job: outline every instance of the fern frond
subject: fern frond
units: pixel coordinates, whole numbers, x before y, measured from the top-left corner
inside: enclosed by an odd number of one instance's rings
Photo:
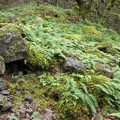
[[[112,113],[108,116],[114,116],[118,118],[120,118],[120,113]]]

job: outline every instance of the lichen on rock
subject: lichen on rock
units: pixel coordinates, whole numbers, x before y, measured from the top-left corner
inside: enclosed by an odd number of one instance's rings
[[[25,59],[23,58],[27,55],[26,54],[27,49],[25,39],[24,41],[21,35],[21,31],[19,27],[20,26],[14,25],[16,24],[6,23],[1,24],[3,23],[0,24],[1,25],[0,32],[0,55],[4,58],[5,62],[6,63],[7,63],[18,60]]]

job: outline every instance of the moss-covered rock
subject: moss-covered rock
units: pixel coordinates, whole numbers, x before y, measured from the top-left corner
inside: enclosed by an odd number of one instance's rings
[[[115,72],[114,69],[109,67],[105,65],[96,63],[95,67],[96,66],[95,70],[96,68],[96,72],[98,72],[98,73],[106,76],[110,78],[113,78],[114,72]]]
[[[1,26],[0,31],[0,55],[4,58],[5,62],[6,63],[10,63],[8,62],[19,60],[24,59],[24,58],[26,55],[27,48],[26,47],[26,42],[22,39],[21,34],[20,28],[16,25],[9,23],[11,24],[5,23],[1,23],[0,26]]]
[[[112,43],[106,42],[100,42],[102,43],[98,43],[94,46],[99,46],[97,48],[101,51],[105,53],[112,54],[110,55],[115,55],[120,53],[117,49],[113,47]]]
[[[90,26],[86,26],[82,28],[82,31],[86,34],[93,34],[97,36],[101,36],[101,33],[94,28],[95,27]]]

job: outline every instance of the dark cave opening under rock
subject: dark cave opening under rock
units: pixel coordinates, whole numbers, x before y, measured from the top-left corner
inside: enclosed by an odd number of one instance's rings
[[[19,60],[17,61],[13,61],[9,63],[7,63],[5,64],[6,68],[6,74],[10,74],[17,75],[21,73],[22,74],[27,74],[28,72],[29,71],[30,71],[28,66],[26,64],[25,66],[24,60]]]

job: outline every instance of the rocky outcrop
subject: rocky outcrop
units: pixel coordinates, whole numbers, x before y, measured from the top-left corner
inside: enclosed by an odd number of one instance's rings
[[[24,59],[24,58],[26,54],[27,49],[26,48],[26,44],[24,40],[23,40],[21,36],[21,32],[18,26],[13,24],[4,23],[0,23],[0,28],[1,26],[0,31],[0,57],[1,55],[4,59],[6,64],[7,63],[11,63],[10,62],[19,60]]]

